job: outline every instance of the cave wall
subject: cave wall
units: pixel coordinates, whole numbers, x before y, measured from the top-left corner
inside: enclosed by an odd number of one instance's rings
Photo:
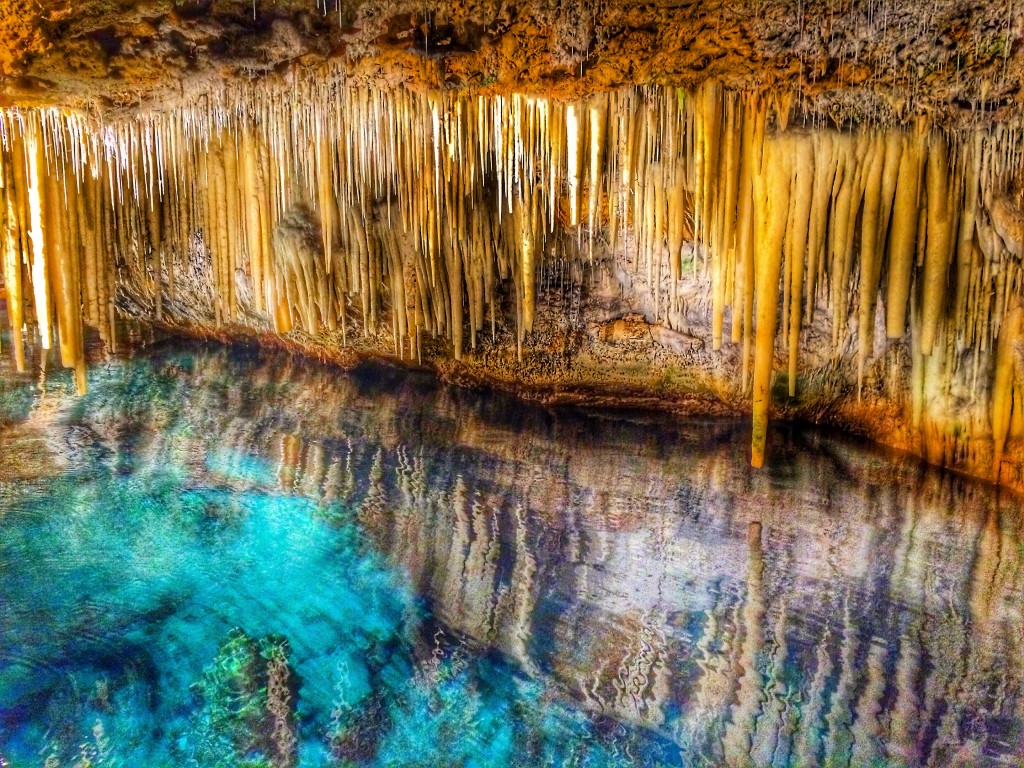
[[[87,329],[116,346],[119,318],[141,319],[197,333],[254,333],[341,360],[372,354],[431,366],[456,382],[487,382],[546,399],[639,404],[686,412],[747,412],[753,415],[752,462],[764,460],[768,414],[835,423],[938,463],[1020,487],[1019,437],[1024,430],[1018,344],[1024,312],[1018,299],[1024,219],[1017,190],[1021,131],[1004,123],[955,129],[920,120],[907,127],[876,125],[841,131],[796,113],[786,94],[731,90],[713,79],[693,90],[663,87],[625,88],[580,99],[378,87],[296,73],[285,86],[267,82],[231,85],[177,107],[110,120],[54,108],[7,108],[0,112],[0,240],[13,352],[22,370],[33,352],[55,345],[84,390]]]

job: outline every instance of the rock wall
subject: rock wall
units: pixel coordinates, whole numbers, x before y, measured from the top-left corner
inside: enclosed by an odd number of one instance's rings
[[[749,412],[753,415],[752,463],[764,461],[768,414],[835,423],[944,465],[1020,487],[1023,422],[1018,342],[1024,315],[1019,296],[1021,132],[1004,124],[952,131],[921,120],[909,128],[871,126],[845,132],[795,119],[787,99],[731,90],[711,79],[698,88],[628,88],[580,99],[370,87],[311,75],[282,88],[266,82],[228,87],[179,107],[107,121],[57,109],[7,109],[0,113],[0,237],[14,356],[24,369],[26,343],[58,348],[85,388],[85,334],[92,326],[109,345],[116,344],[118,316],[151,321],[198,333],[258,333],[331,357],[373,354],[431,366],[453,381],[485,382],[550,399],[639,404],[687,412]]]

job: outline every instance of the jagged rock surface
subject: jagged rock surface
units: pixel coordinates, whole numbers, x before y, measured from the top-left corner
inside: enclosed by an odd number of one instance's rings
[[[493,93],[524,92],[566,98],[629,85],[662,84],[693,87],[712,77],[735,89],[776,89],[817,115],[841,124],[871,120],[900,123],[922,113],[950,123],[1016,117],[1021,99],[1023,7],[1011,1],[979,4],[961,0],[943,0],[925,5],[904,0],[809,0],[658,2],[591,0],[580,3],[483,0],[413,3],[390,0],[136,0],[8,0],[0,6],[0,103],[61,105],[117,113],[204,93],[226,79],[275,78],[294,70],[338,70],[376,85],[401,83],[420,88],[474,88]]]

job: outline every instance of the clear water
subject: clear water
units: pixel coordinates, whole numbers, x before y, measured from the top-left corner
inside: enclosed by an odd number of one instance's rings
[[[747,428],[732,422],[680,423],[666,417],[546,411],[490,394],[451,390],[419,375],[376,367],[349,374],[261,350],[170,347],[92,368],[88,397],[76,399],[64,374],[36,383],[0,370],[0,764],[22,766],[815,766],[1024,765],[1024,526],[1018,497],[818,432],[775,430],[766,471],[746,467]]]

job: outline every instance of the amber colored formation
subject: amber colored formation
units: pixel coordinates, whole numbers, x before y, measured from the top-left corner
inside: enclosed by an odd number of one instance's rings
[[[519,365],[531,355],[540,293],[551,286],[551,264],[585,265],[635,276],[632,290],[649,298],[644,320],[652,339],[670,348],[669,334],[693,335],[692,281],[708,281],[705,348],[723,360],[718,383],[734,397],[749,397],[753,416],[752,463],[762,463],[778,356],[786,360],[788,396],[795,397],[806,374],[800,360],[811,335],[814,357],[855,361],[856,399],[861,400],[866,379],[891,402],[907,402],[907,417],[930,459],[999,476],[1006,445],[1022,424],[1018,361],[1020,264],[1006,222],[997,229],[996,203],[1013,193],[1022,135],[1002,125],[950,134],[922,123],[913,129],[867,128],[849,132],[791,126],[786,105],[709,82],[698,89],[628,89],[567,102],[537,97],[385,90],[298,78],[289,90],[258,86],[229,90],[167,112],[148,112],[107,124],[53,109],[3,111],[1,169],[5,277],[16,358],[23,364],[23,326],[33,318],[42,348],[59,342],[62,363],[77,370],[84,391],[83,321],[114,344],[116,306],[137,317],[205,327],[242,326],[346,346],[356,333],[399,359],[422,360],[425,340],[444,337],[454,360],[475,359],[483,337],[511,324]]]
[[[752,413],[752,463],[764,461],[770,414],[830,421],[965,471],[1023,486],[1019,283],[1024,241],[1018,97],[1021,85],[1021,10],[946,0],[925,8],[903,3],[718,3],[496,4],[475,2],[408,7],[386,0],[339,4],[331,0],[90,0],[28,4],[15,0],[0,7],[0,240],[11,343],[18,368],[53,345],[84,391],[87,327],[113,349],[120,319],[133,317],[201,333],[255,331],[325,355],[347,349],[431,365],[453,380],[486,381],[547,397]]]

